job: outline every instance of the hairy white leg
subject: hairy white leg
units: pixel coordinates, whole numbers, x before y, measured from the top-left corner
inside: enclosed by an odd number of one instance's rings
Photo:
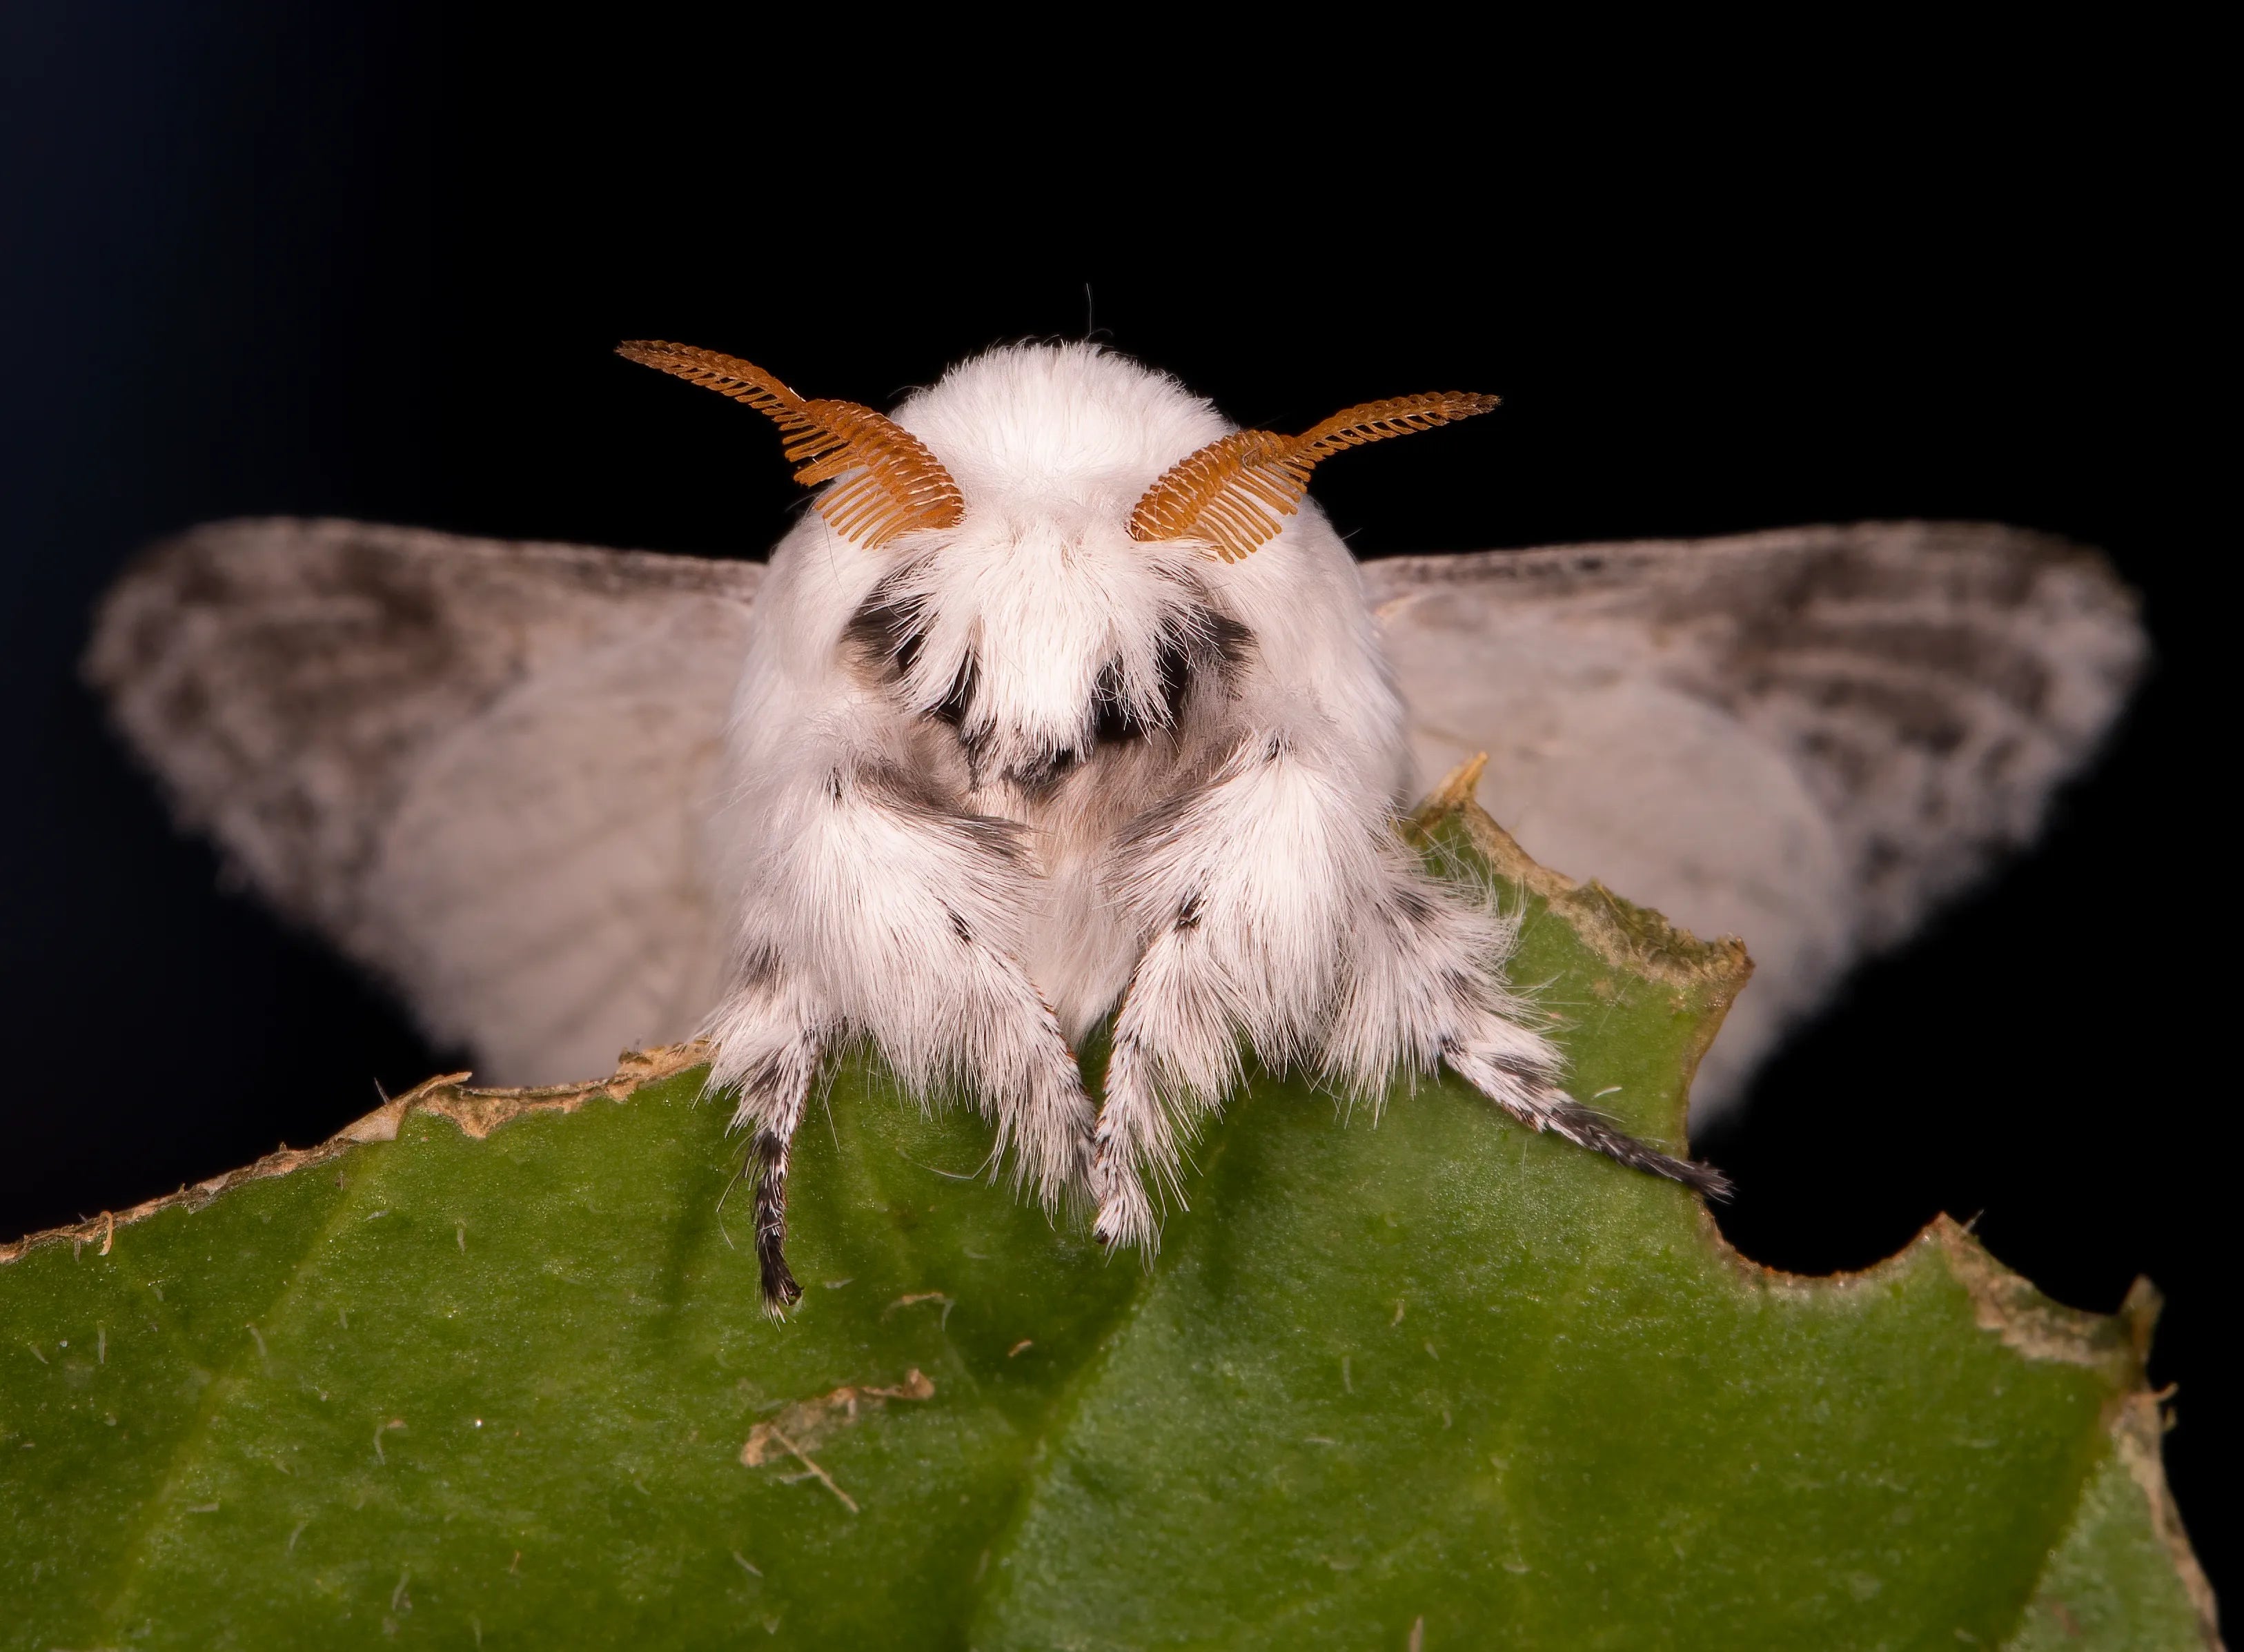
[[[782,1195],[786,1139],[794,1122],[779,1097],[803,1095],[822,1052],[845,1035],[868,1036],[909,1091],[923,1098],[953,1087],[972,1097],[997,1127],[993,1164],[1010,1161],[1017,1181],[1033,1188],[1048,1209],[1086,1181],[1093,1112],[1059,1025],[1010,946],[1031,886],[1013,826],[949,809],[893,764],[837,757],[768,813],[764,861],[751,886],[734,991],[706,1027],[719,1049],[712,1086],[741,1085],[740,1122],[758,1125],[757,1160],[781,1166],[760,1181]],[[767,1297],[787,1276],[775,1236],[766,1263]]]
[[[1151,1245],[1157,1236],[1146,1172],[1175,1191],[1179,1141],[1237,1081],[1241,1038],[1273,1068],[1315,1053],[1327,1076],[1375,1104],[1398,1071],[1430,1074],[1444,1062],[1512,1115],[1630,1165],[1718,1195],[1727,1188],[1719,1174],[1638,1142],[1565,1095],[1558,1050],[1527,1026],[1527,1008],[1504,989],[1501,971],[1513,937],[1501,916],[1432,881],[1397,836],[1385,800],[1368,794],[1312,743],[1271,733],[1247,740],[1209,782],[1125,833],[1116,884],[1149,941],[1117,1017],[1092,1173],[1097,1236],[1106,1243]]]
[[[1443,1062],[1503,1109],[1539,1132],[1547,1130],[1635,1168],[1678,1181],[1714,1197],[1727,1196],[1729,1183],[1710,1167],[1671,1156],[1617,1129],[1601,1115],[1572,1100],[1561,1086],[1562,1059],[1554,1046],[1528,1026],[1529,1008],[1504,987],[1501,970],[1515,940],[1511,925],[1497,913],[1431,881],[1399,844],[1389,859],[1387,884],[1369,901],[1349,932],[1346,987],[1322,1056],[1327,1076],[1376,1101],[1398,1070],[1424,1075]]]
[[[1143,1175],[1149,1171],[1176,1195],[1180,1144],[1239,1079],[1242,1039],[1268,1065],[1280,1068],[1315,1049],[1315,1029],[1329,1007],[1345,926],[1377,863],[1386,825],[1384,800],[1362,796],[1310,744],[1274,730],[1245,738],[1208,782],[1133,825],[1119,842],[1113,886],[1148,938],[1115,1022],[1092,1173],[1097,1237],[1109,1244],[1152,1245],[1156,1224]]]
[[[953,1086],[971,1095],[997,1127],[992,1164],[1011,1159],[1016,1183],[1031,1188],[1048,1210],[1085,1183],[1093,1111],[1061,1026],[1014,951],[1018,924],[1033,896],[1015,827],[1004,821],[945,809],[896,770],[869,766],[834,778],[825,804],[797,846],[820,863],[797,867],[790,887],[814,891],[815,907],[797,916],[819,938],[829,989],[853,1027],[868,1032],[908,1087],[922,1096]]]
[[[1032,1190],[1048,1212],[1083,1188],[1089,1171],[1093,1108],[1058,1019],[1016,958],[982,942],[963,921],[942,949],[916,966],[942,982],[941,1000],[931,1014],[955,1043],[933,1056],[921,1050],[916,1061],[887,1038],[875,1036],[896,1070],[919,1088],[950,1082],[973,1095],[996,1126],[992,1167],[1010,1156],[1015,1186]]]
[[[732,1128],[753,1130],[745,1173],[752,1183],[755,1245],[764,1309],[776,1318],[801,1297],[801,1290],[785,1260],[787,1188],[792,1141],[828,1042],[808,1005],[781,980],[777,965],[764,958],[747,972],[748,978],[722,1007],[706,1030],[719,1047],[705,1093],[732,1088],[738,1098]]]
[[[1228,1090],[1239,1071],[1236,1036],[1200,935],[1200,914],[1189,910],[1177,916],[1142,956],[1115,1022],[1096,1134],[1091,1188],[1097,1205],[1093,1236],[1106,1245],[1152,1246],[1157,1228],[1143,1174],[1156,1175],[1167,1194],[1181,1202],[1179,1129],[1188,1135],[1200,1113]],[[1162,1101],[1165,1088],[1175,1104],[1176,1117]]]

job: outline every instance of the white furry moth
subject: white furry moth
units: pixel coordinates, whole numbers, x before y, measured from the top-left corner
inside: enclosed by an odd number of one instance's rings
[[[752,1129],[765,1291],[776,1303],[798,1294],[781,1253],[789,1148],[821,1061],[842,1039],[867,1037],[914,1093],[963,1090],[995,1123],[998,1154],[1047,1204],[1085,1190],[1104,1242],[1148,1247],[1157,1231],[1149,1179],[1178,1197],[1180,1143],[1240,1080],[1243,1046],[1274,1068],[1308,1065],[1347,1093],[1376,1102],[1397,1072],[1452,1068],[1516,1117],[1644,1168],[1713,1191],[1720,1177],[1626,1137],[1563,1093],[1557,1051],[1525,1025],[1499,973],[1511,936],[1497,914],[1430,877],[1395,829],[1411,780],[1404,721],[1349,554],[1321,518],[1300,510],[1311,467],[1334,452],[1486,411],[1492,397],[1424,395],[1351,408],[1299,437],[1228,430],[1168,380],[1089,348],[998,351],[956,370],[914,408],[919,435],[863,408],[804,400],[750,363],[686,347],[646,342],[623,353],[742,400],[780,422],[805,483],[842,478],[771,559],[734,702],[717,836],[732,933],[724,994],[705,1028],[715,1046],[711,1085],[738,1093],[737,1123]],[[1112,1022],[1104,1097],[1087,1096],[1073,1048],[1094,1026]]]
[[[1906,524],[1356,565],[1304,491],[1312,465],[1339,450],[1484,411],[1489,397],[1418,396],[1350,409],[1297,437],[1236,430],[1172,381],[1092,346],[1019,346],[968,361],[889,416],[803,397],[747,362],[676,345],[638,344],[624,353],[744,402],[779,422],[801,481],[831,484],[764,565],[479,542],[343,524],[220,524],[158,549],[112,593],[88,664],[189,822],[209,828],[267,893],[399,984],[435,1033],[469,1042],[495,1077],[544,1080],[605,1063],[618,1046],[706,1031],[753,1142],[765,1293],[779,1307],[796,1294],[782,1254],[787,1150],[819,1065],[842,1039],[869,1038],[911,1088],[960,1090],[984,1107],[1017,1177],[1047,1200],[1086,1192],[1102,1240],[1150,1245],[1155,1190],[1177,1191],[1179,1139],[1238,1080],[1243,1050],[1375,1097],[1396,1072],[1448,1066],[1525,1122],[1707,1190],[1715,1174],[1624,1136],[1565,1095],[1557,1059],[1503,985],[1504,921],[1423,872],[1392,827],[1423,782],[1486,749],[1488,801],[1538,858],[1615,886],[1701,931],[1743,932],[1761,967],[1700,1077],[1696,1103],[1719,1106],[1787,1023],[2038,825],[2050,794],[2111,722],[2143,654],[2131,601],[2092,554],[2011,529]],[[1104,1097],[1086,1095],[1071,1048],[1101,1023],[1112,1039]]]

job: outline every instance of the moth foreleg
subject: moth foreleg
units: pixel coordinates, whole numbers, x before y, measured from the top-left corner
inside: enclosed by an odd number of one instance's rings
[[[1157,1229],[1143,1174],[1156,1175],[1173,1195],[1179,1193],[1179,1131],[1231,1086],[1239,1070],[1235,1033],[1223,1005],[1216,963],[1203,943],[1196,911],[1187,906],[1156,937],[1141,958],[1116,1018],[1095,1136],[1092,1181],[1097,1209],[1093,1236],[1107,1246],[1151,1246]]]
[[[1145,1175],[1177,1194],[1181,1142],[1240,1080],[1244,1046],[1275,1070],[1316,1047],[1315,1027],[1326,1011],[1352,900],[1375,863],[1377,836],[1385,830],[1384,803],[1348,787],[1315,743],[1272,730],[1241,736],[1225,764],[1201,788],[1152,812],[1124,835],[1111,884],[1147,939],[1115,1019],[1092,1174],[1099,1209],[1093,1232],[1106,1244],[1152,1246],[1156,1229]]]
[[[992,1164],[1011,1163],[1016,1184],[1032,1191],[1048,1210],[1084,1188],[1093,1110],[1060,1023],[1015,952],[1013,931],[1033,896],[1010,839],[997,836],[993,823],[898,807],[875,794],[861,814],[848,863],[827,873],[828,885],[848,896],[830,906],[824,928],[841,941],[858,978],[848,1024],[869,1033],[909,1090],[925,1097],[955,1086],[970,1094],[997,1128]]]

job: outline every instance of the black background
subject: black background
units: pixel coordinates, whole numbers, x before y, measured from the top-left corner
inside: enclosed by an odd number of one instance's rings
[[[571,39],[529,38],[491,17],[331,1],[319,8],[9,8],[0,35],[8,372],[1,384],[6,810],[0,944],[8,1040],[0,1221],[8,1236],[132,1202],[335,1127],[443,1065],[385,995],[221,885],[213,854],[173,835],[72,674],[92,598],[139,543],[199,519],[264,512],[327,514],[720,555],[758,554],[796,500],[762,423],[609,355],[618,337],[671,336],[747,354],[807,390],[880,404],[988,342],[1087,331],[1171,370],[1245,423],[1289,430],[1357,398],[1451,386],[1502,392],[1499,416],[1332,467],[1317,491],[1361,554],[1736,531],[1815,520],[1921,516],[2008,520],[2100,545],[2145,597],[2160,664],[2099,769],[2064,799],[2044,848],[1902,954],[1879,963],[1761,1078],[1748,1115],[1698,1144],[1740,1184],[1723,1226],[1755,1258],[1810,1272],[1869,1264],[1944,1209],[2060,1299],[2108,1310],[2141,1272],[2168,1293],[2153,1375],[2180,1385],[2170,1471],[2216,1586],[2236,1575],[2216,1520],[2237,1460],[2239,1389],[2220,1356],[2236,1196],[2222,806],[2207,794],[2234,522],[2212,504],[2234,435],[2218,404],[2235,369],[2207,233],[2220,200],[2197,169],[2187,43],[1792,42],[1797,60],[1747,70],[1740,43],[1663,41],[1628,75],[1598,54],[1391,27],[1303,64],[1198,61],[1178,42],[1062,46],[1017,59],[989,42],[912,42],[893,76],[856,60],[866,43],[666,33],[651,17]]]

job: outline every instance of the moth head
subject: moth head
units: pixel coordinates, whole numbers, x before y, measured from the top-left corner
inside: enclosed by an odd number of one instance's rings
[[[1202,681],[1226,681],[1255,646],[1254,627],[1281,620],[1287,581],[1259,569],[1230,578],[1223,569],[1278,537],[1301,506],[1311,470],[1332,453],[1487,411],[1495,398],[1462,394],[1409,396],[1355,406],[1297,436],[1231,430],[1213,408],[1164,375],[1088,344],[1019,345],[994,350],[957,366],[889,417],[854,403],[806,399],[753,363],[714,352],[665,342],[632,342],[620,353],[757,408],[780,425],[800,482],[832,484],[817,504],[829,530],[866,549],[895,548],[871,569],[842,639],[857,668],[918,714],[953,725],[976,769],[1029,784],[1063,772],[1101,745],[1178,728]]]
[[[780,424],[796,479],[808,486],[839,479],[817,504],[835,531],[874,549],[913,531],[956,529],[965,518],[968,501],[956,481],[922,440],[887,416],[855,403],[804,398],[770,374],[738,357],[660,340],[620,343],[618,353],[754,407]],[[1473,392],[1409,395],[1350,406],[1296,437],[1261,430],[1234,430],[1204,442],[1163,472],[1136,500],[1125,520],[1128,539],[1149,546],[1193,541],[1227,563],[1245,558],[1276,536],[1300,507],[1313,469],[1321,461],[1349,448],[1434,428],[1492,410],[1499,398]]]

